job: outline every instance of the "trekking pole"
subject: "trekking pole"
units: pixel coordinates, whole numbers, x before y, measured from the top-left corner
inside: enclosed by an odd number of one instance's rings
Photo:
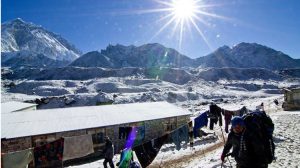
[[[231,163],[228,157],[229,156],[233,153],[230,153],[226,155],[228,161],[230,165],[230,167],[232,167]]]
[[[222,127],[220,126],[221,131],[224,144],[225,144],[225,138]]]
[[[230,154],[226,154],[225,157],[227,157],[227,159],[231,167],[232,167],[231,163],[228,157],[229,156],[233,153],[228,153]],[[222,161],[221,168],[223,167],[224,163],[224,161]]]
[[[220,126],[221,131],[224,144],[225,146],[225,138],[222,127]],[[224,161],[222,161],[221,168],[223,167],[224,163]],[[230,161],[229,163],[231,164]]]

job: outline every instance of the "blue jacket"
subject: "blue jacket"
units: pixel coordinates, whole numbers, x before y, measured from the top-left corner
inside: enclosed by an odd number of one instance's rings
[[[198,137],[199,136],[198,133],[197,129],[201,128],[205,126],[207,126],[208,122],[207,111],[203,113],[194,119],[194,126],[193,130],[194,134],[194,137]]]

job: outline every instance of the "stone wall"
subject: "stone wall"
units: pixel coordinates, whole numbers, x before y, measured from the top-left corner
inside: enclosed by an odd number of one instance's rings
[[[1,140],[1,152],[4,153],[18,151],[27,149],[32,147],[32,144],[31,137],[25,137],[21,138],[18,138],[6,140],[4,139]]]
[[[121,149],[125,148],[126,140],[124,139],[119,139],[119,127],[144,127],[145,131],[144,138],[137,143],[143,143],[158,137],[162,136],[167,133],[185,124],[189,121],[189,116],[181,116],[179,117],[175,117],[156,120],[147,121],[117,125],[99,128],[95,128],[83,130],[69,131],[51,134],[43,135],[39,135],[30,137],[26,137],[11,139],[2,139],[1,143],[1,147],[2,153],[4,153],[22,150],[42,145],[60,138],[62,137],[81,136],[79,135],[91,134],[93,137],[93,143],[96,134],[103,133],[103,136],[108,136],[112,141],[115,147],[115,153],[119,153]],[[101,152],[104,146],[104,142],[100,144],[97,140],[98,144],[94,144],[94,148],[95,152]],[[134,145],[139,145],[135,143]]]

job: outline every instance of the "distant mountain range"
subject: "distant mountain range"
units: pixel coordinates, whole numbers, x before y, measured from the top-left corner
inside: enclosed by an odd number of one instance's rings
[[[125,46],[118,44],[114,46],[110,44],[105,50],[101,50],[101,52],[94,51],[83,55],[72,63],[71,62],[70,66],[88,67],[100,67],[111,68],[134,67],[141,67],[145,68],[154,67],[191,67],[189,66],[195,67],[196,65],[193,59],[181,54],[175,50],[170,48],[167,48],[160,44],[156,43],[152,44],[147,44],[137,47],[132,45],[130,46]]]
[[[274,70],[290,68],[300,67],[299,60],[292,58],[285,54],[281,52],[265,46],[255,43],[245,43],[243,42],[231,48],[227,46],[220,47],[212,53],[206,56],[198,58],[197,61],[201,67],[214,67],[219,68],[226,67],[249,68],[264,68]]]
[[[299,59],[294,59],[283,53],[262,45],[254,43],[241,43],[231,48],[227,46],[220,47],[214,52],[206,56],[193,59],[181,54],[173,49],[167,48],[160,44],[154,43],[156,44],[148,44],[137,47],[133,46],[125,46],[118,44],[114,46],[110,45],[104,50],[100,52],[94,51],[83,55],[72,63],[69,66],[90,67],[102,67],[111,68],[134,67],[187,67],[200,67],[205,68],[209,67],[218,68],[230,67],[237,68],[264,68],[272,70],[275,70],[300,67]]]
[[[263,68],[273,70],[278,70],[292,68],[300,68],[300,59],[294,59],[283,53],[262,45],[254,43],[241,43],[231,48],[227,46],[221,47],[209,55],[193,59],[186,56],[171,48],[169,48],[157,43],[138,46],[110,45],[105,49],[100,51],[92,51],[80,56],[80,51],[66,40],[60,36],[46,30],[40,26],[25,22],[21,18],[2,24],[1,45],[2,60],[1,62],[2,66],[9,66],[14,68],[23,67],[42,67],[47,68],[71,66],[82,67],[92,67],[113,68],[115,69],[127,67],[147,68],[156,67],[181,68],[183,67],[200,68]]]

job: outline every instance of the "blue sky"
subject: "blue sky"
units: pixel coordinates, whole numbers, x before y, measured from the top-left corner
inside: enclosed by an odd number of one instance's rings
[[[158,34],[157,33],[170,19],[159,20],[170,13],[170,11],[149,13],[144,10],[166,8],[167,6],[158,2],[157,0],[2,0],[1,9],[1,21],[2,23],[19,17],[28,22],[32,22],[60,35],[72,43],[84,53],[91,51],[105,49],[108,44],[113,44],[134,45],[139,46],[148,43],[160,43],[168,47],[173,48],[190,57],[194,58],[206,55],[221,46],[225,45],[232,46],[241,42],[254,42],[265,45],[285,53],[294,58],[300,58],[300,0],[202,0],[196,4],[208,6],[201,8],[201,11],[223,17],[216,17],[204,15],[196,15],[204,21],[202,22],[195,20],[196,25],[206,38],[206,42],[193,25],[189,27],[185,24],[185,28],[182,37],[182,41],[180,46],[180,32],[178,28],[173,32],[176,23],[170,24]]]

